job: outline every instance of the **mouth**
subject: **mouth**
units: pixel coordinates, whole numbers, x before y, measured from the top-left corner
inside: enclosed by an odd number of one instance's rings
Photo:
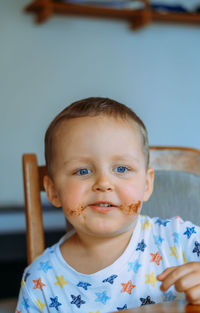
[[[89,207],[93,209],[93,210],[101,213],[105,213],[109,212],[113,210],[113,208],[114,208],[118,207],[114,204],[110,202],[94,202],[96,203],[89,204]]]

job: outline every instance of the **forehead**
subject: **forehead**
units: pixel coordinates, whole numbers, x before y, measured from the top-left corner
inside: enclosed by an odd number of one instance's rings
[[[89,117],[85,117],[75,118],[67,120],[62,121],[57,128],[54,134],[53,141],[53,151],[54,153],[62,150],[63,148],[70,152],[73,149],[77,149],[78,151],[95,148],[96,150],[101,149],[103,144],[106,150],[126,148],[126,150],[130,149],[134,147],[134,149],[142,147],[141,132],[138,125],[133,121],[129,119],[123,119],[100,115],[102,116]]]
[[[102,135],[100,134],[104,133],[111,134],[117,132],[117,133],[122,132],[126,132],[131,134],[135,137],[140,137],[142,136],[141,132],[140,127],[136,122],[129,118],[123,119],[120,117],[116,117],[104,115],[100,115],[98,116],[90,116],[74,118],[69,119],[61,121],[54,131],[53,138],[61,137],[65,136],[69,138],[75,137],[83,135],[83,136],[89,134],[91,139],[92,136]]]

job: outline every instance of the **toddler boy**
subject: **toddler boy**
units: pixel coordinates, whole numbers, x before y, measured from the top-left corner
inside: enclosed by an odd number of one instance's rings
[[[112,312],[148,304],[178,299],[181,292],[185,293],[188,300],[192,303],[200,303],[200,244],[199,240],[200,228],[188,222],[184,222],[178,217],[167,220],[163,220],[140,215],[143,202],[148,200],[153,190],[154,171],[149,166],[149,152],[147,131],[142,121],[134,112],[124,105],[110,99],[102,98],[89,98],[73,103],[62,111],[52,122],[47,130],[45,138],[45,155],[48,174],[44,179],[44,185],[49,200],[55,207],[61,207],[68,221],[73,225],[74,229],[68,233],[57,243],[53,247],[49,248],[26,269],[23,276],[21,289],[16,312],[62,312],[101,313]]]

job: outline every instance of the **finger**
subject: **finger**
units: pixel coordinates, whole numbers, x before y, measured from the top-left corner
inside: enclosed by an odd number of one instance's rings
[[[194,271],[188,274],[183,276],[179,279],[176,281],[174,285],[176,290],[179,292],[186,292],[192,288],[198,286],[200,282],[200,273]]]
[[[166,269],[163,271],[163,272],[158,275],[157,274],[157,279],[161,281],[165,279],[170,273],[174,271],[177,267],[170,267]]]
[[[200,285],[197,285],[187,290],[186,294],[185,292],[187,300],[187,301],[192,304],[200,304]]]
[[[169,288],[170,287],[175,284],[184,276],[185,276],[190,273],[195,271],[195,265],[192,264],[192,263],[188,263],[177,267],[168,273],[162,280],[163,282],[161,286],[161,290],[164,291],[168,290]]]

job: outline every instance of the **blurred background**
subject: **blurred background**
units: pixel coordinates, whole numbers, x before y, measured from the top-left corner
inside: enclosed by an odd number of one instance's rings
[[[35,24],[33,15],[25,14],[22,9],[31,1],[25,0],[7,0],[0,3],[0,146],[0,243],[4,249],[0,261],[5,263],[14,259],[25,260],[25,243],[10,251],[10,242],[15,246],[10,234],[17,233],[24,237],[24,221],[23,210],[24,206],[21,159],[23,153],[33,152],[37,154],[39,163],[45,163],[43,154],[44,148],[43,141],[46,128],[54,116],[67,105],[79,99],[92,96],[110,97],[131,107],[143,120],[149,132],[149,140],[151,145],[177,145],[200,148],[200,125],[199,121],[200,113],[200,26],[195,26],[172,24],[151,24],[136,31],[131,30],[128,22],[115,20],[78,17],[54,16],[42,25]],[[61,215],[60,220],[58,228],[63,227]],[[12,291],[11,296],[15,295],[16,291]],[[47,227],[51,224],[52,220],[47,223]]]

